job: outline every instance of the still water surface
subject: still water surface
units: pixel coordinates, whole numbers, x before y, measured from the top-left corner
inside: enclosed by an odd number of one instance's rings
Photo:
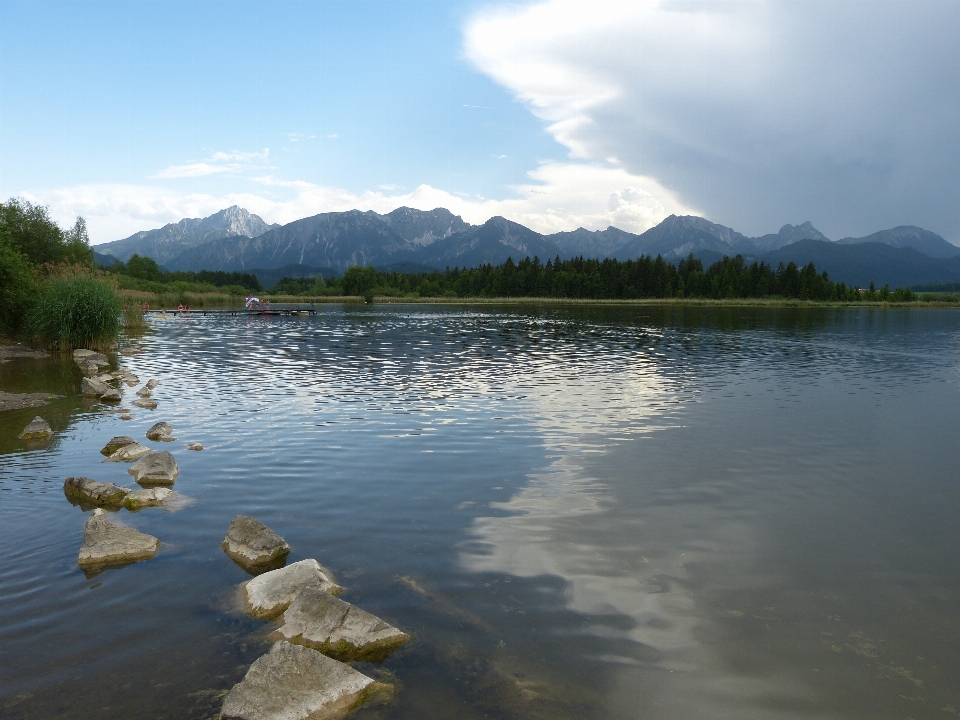
[[[357,718],[952,718],[960,714],[960,316],[954,311],[734,308],[328,306],[312,318],[159,318],[123,362],[142,378],[158,377],[157,411],[136,410],[128,423],[77,397],[79,378],[68,359],[0,364],[0,389],[64,393],[51,407],[0,414],[0,718],[215,718],[224,693],[268,647],[269,625],[236,612],[234,588],[248,576],[218,549],[233,514],[252,514],[288,539],[292,561],[313,557],[334,571],[348,599],[415,636],[382,665],[357,666],[401,687],[392,705],[360,710]],[[132,485],[124,464],[102,464],[99,450],[113,434],[139,436],[158,419],[173,424],[181,473],[175,489],[195,502],[175,513],[156,508],[116,516],[163,542],[157,558],[87,578],[75,563],[87,514],[64,499],[62,484],[68,474]],[[56,438],[46,450],[32,450],[11,439],[38,412],[52,421]],[[188,441],[202,442],[203,452],[185,451]]]

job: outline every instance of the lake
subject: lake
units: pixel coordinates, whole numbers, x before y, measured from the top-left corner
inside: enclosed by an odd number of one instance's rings
[[[360,710],[355,718],[951,718],[960,714],[960,318],[957,310],[533,305],[514,306],[322,305],[316,317],[203,317],[152,319],[149,333],[124,344],[121,362],[144,380],[158,378],[157,411],[132,409],[133,389],[124,389],[130,422],[78,397],[80,376],[68,358],[0,363],[0,389],[65,394],[48,407],[0,413],[0,718],[211,718],[251,663],[268,649],[271,627],[236,610],[236,586],[248,578],[218,547],[234,514],[254,515],[293,546],[288,562],[315,557],[347,588],[342,597],[414,635],[381,665],[356,666],[400,688],[392,703]],[[163,542],[157,557],[87,578],[76,562],[87,513],[65,499],[62,481],[72,474],[133,486],[124,463],[101,464],[100,448],[115,434],[140,438],[159,419],[172,423],[177,442],[150,445],[175,453],[181,470],[174,489],[193,503],[174,512],[154,507],[116,517]],[[47,449],[27,449],[14,437],[36,413],[50,420],[56,434]]]

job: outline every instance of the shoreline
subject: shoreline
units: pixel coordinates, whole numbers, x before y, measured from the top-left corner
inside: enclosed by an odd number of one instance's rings
[[[723,299],[701,298],[658,298],[608,299],[536,297],[431,297],[408,298],[391,296],[374,296],[372,304],[500,305],[600,305],[684,307],[751,307],[790,308],[872,308],[889,309],[960,308],[960,298],[955,302],[917,300],[908,302],[876,301],[844,302],[838,301],[818,301],[783,298],[735,298]],[[343,304],[368,304],[363,296],[278,296],[270,298],[272,304],[280,305]],[[196,305],[197,310],[216,307],[229,308],[243,308],[243,301],[238,297],[236,302],[205,303]],[[151,310],[151,314],[166,310],[168,315],[177,313],[176,307],[169,308],[159,307]]]

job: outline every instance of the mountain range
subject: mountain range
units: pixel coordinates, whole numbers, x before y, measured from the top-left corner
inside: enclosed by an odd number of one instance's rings
[[[261,272],[290,266],[292,276],[298,266],[308,273],[319,268],[337,273],[358,264],[408,271],[459,266],[467,267],[537,256],[544,261],[559,256],[628,259],[642,255],[661,256],[674,263],[692,253],[707,265],[725,256],[741,255],[749,261],[812,263],[835,279],[862,286],[872,282],[897,286],[960,280],[960,249],[933,232],[907,225],[861,237],[831,241],[809,222],[783,226],[779,232],[750,238],[732,229],[695,216],[672,216],[640,235],[610,227],[599,231],[579,230],[543,235],[502,217],[495,217],[480,225],[471,225],[444,208],[425,211],[402,207],[386,214],[358,210],[320,214],[283,225],[270,225],[236,205],[204,219],[188,219],[97,247],[101,263],[110,263],[110,256],[125,260],[135,253],[152,257],[170,270],[215,270]]]

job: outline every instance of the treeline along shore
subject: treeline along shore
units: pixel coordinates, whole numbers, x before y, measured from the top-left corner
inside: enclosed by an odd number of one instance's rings
[[[120,287],[129,293],[152,294],[158,300],[188,299],[205,290],[233,295],[258,293],[285,300],[318,301],[348,298],[372,300],[454,300],[539,299],[607,301],[660,300],[664,301],[695,300],[730,302],[747,300],[846,303],[912,303],[927,300],[957,302],[953,295],[919,295],[908,288],[859,288],[831,280],[826,272],[819,272],[812,263],[801,268],[792,263],[775,268],[763,262],[746,263],[741,256],[726,257],[704,269],[702,261],[692,255],[675,265],[659,257],[642,256],[634,260],[572,258],[566,261],[558,257],[543,263],[536,256],[516,263],[511,259],[498,265],[416,272],[382,270],[369,266],[352,266],[339,278],[310,277],[281,279],[271,290],[264,290],[255,274],[223,271],[191,273],[165,271],[151,259],[134,255],[125,263],[117,263],[108,270],[116,276]]]

